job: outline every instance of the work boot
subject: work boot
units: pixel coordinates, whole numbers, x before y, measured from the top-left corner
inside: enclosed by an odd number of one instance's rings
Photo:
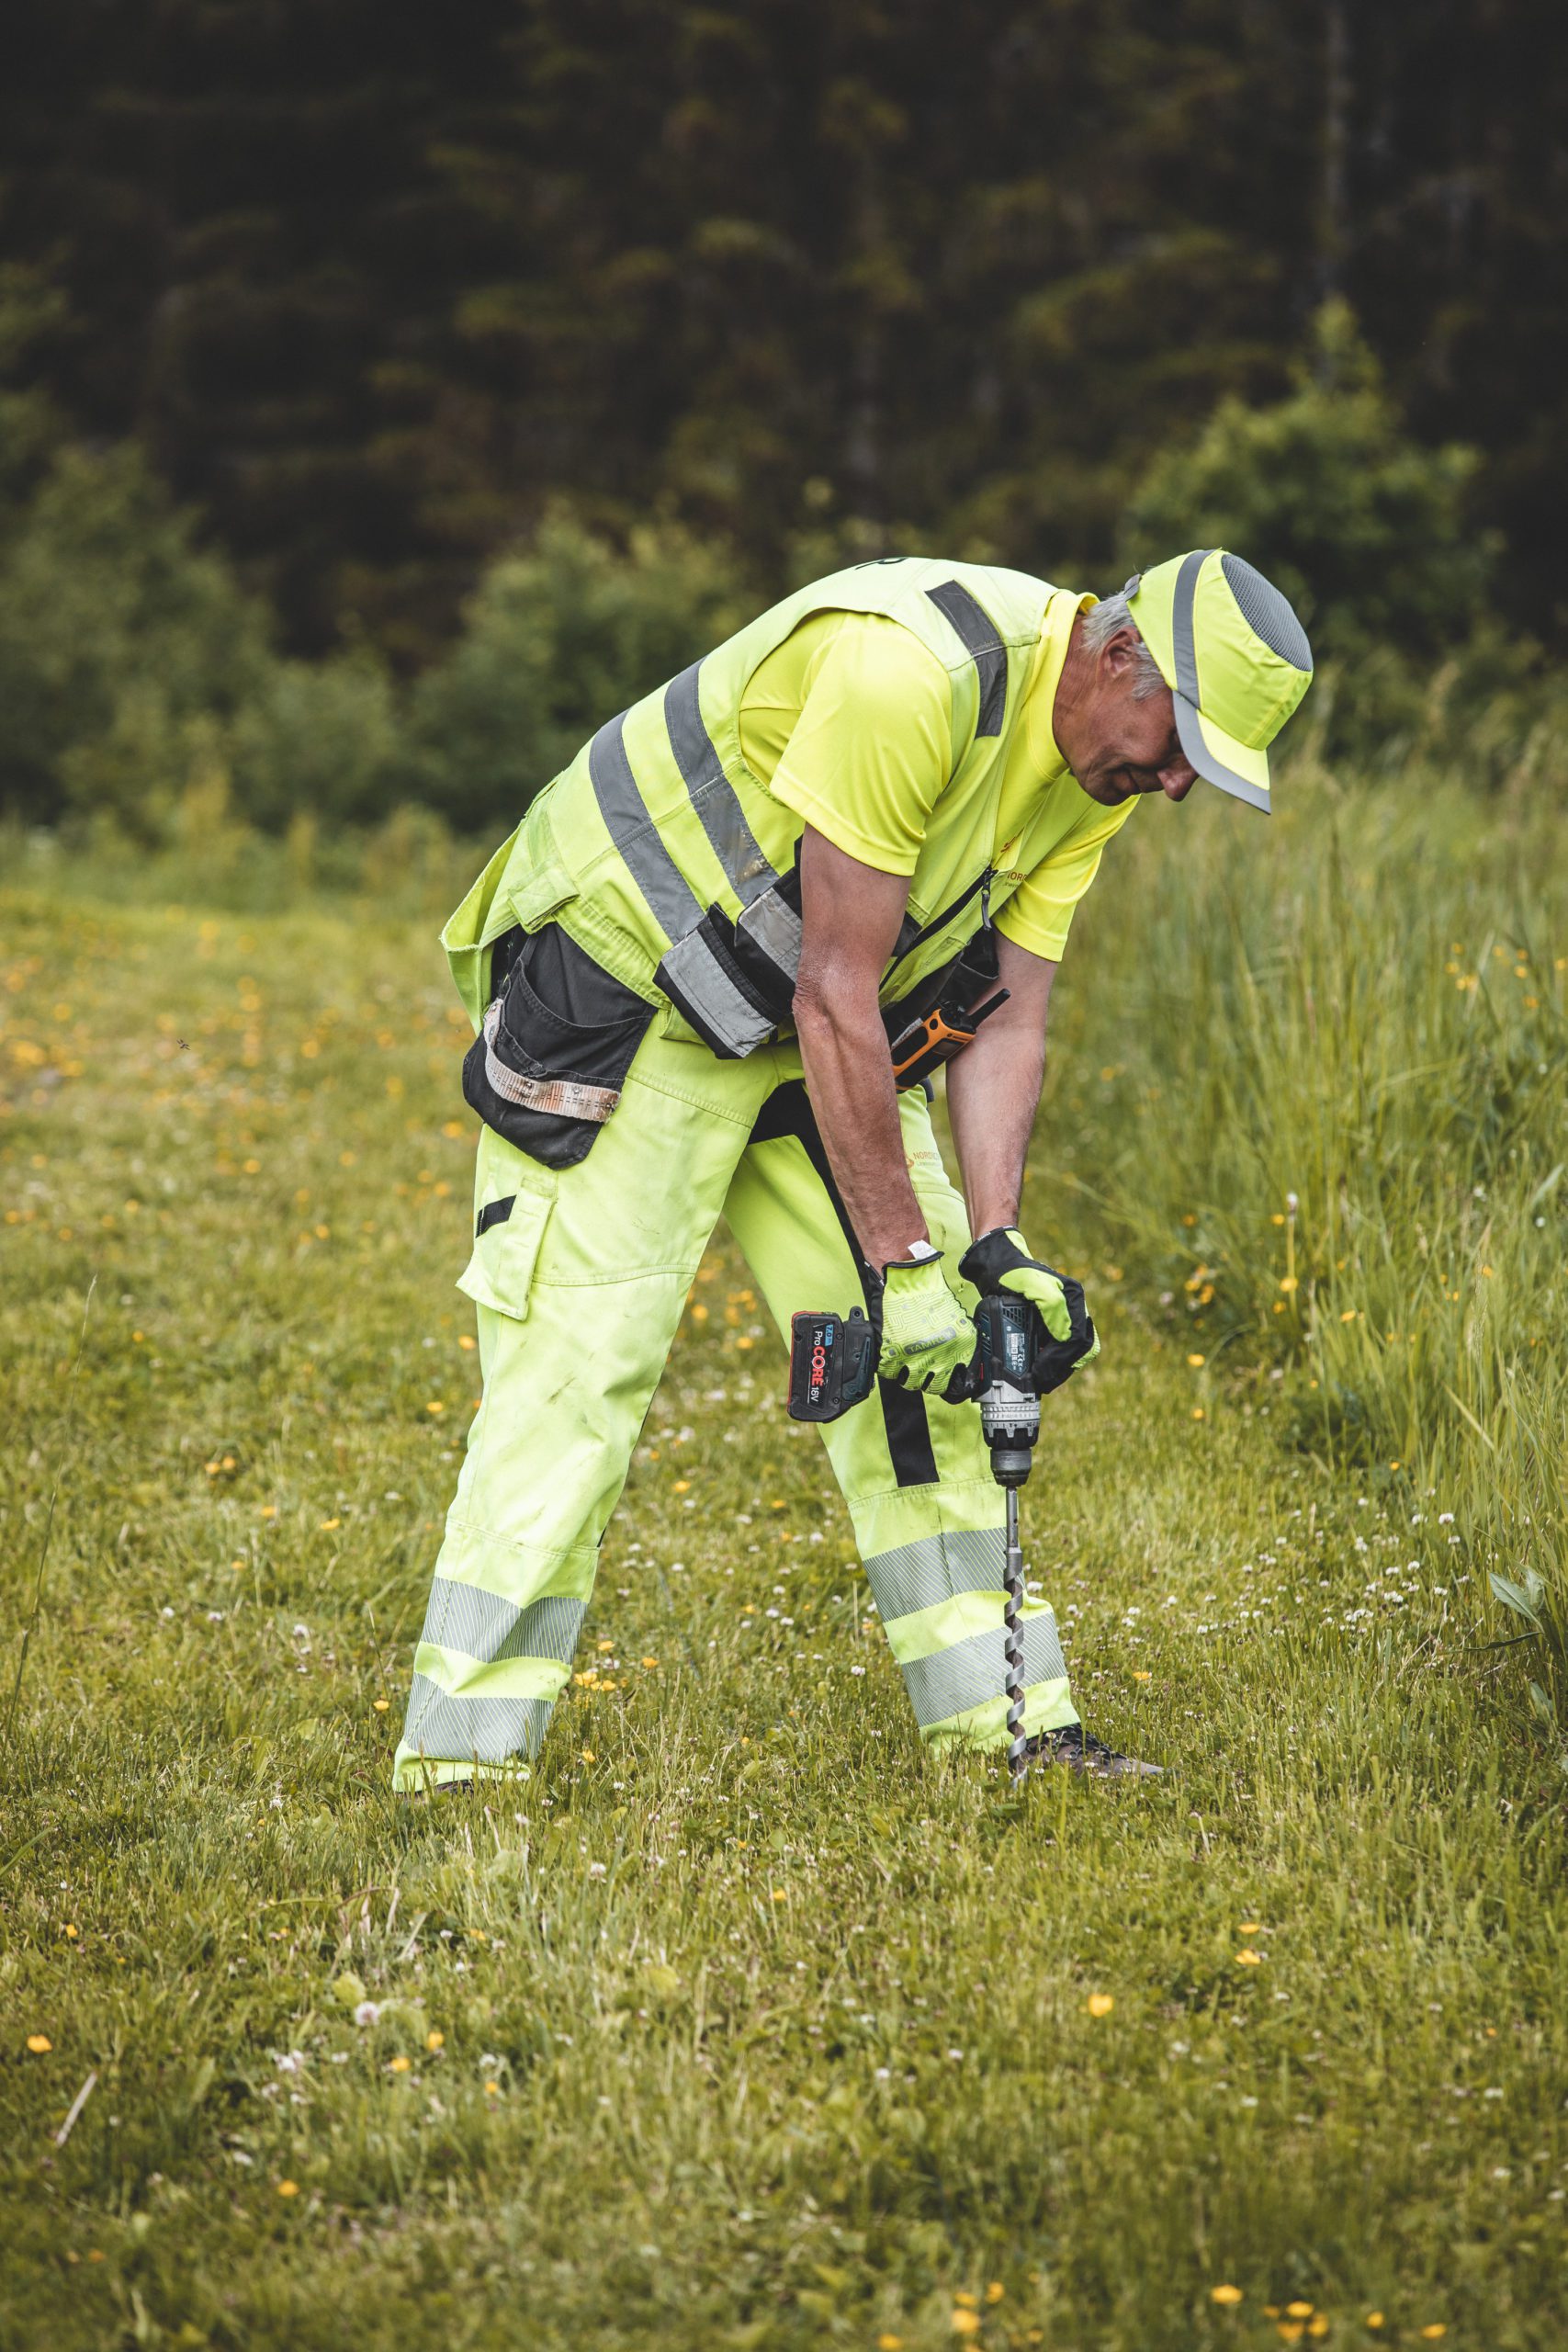
[[[1166,1768],[1119,1753],[1077,1724],[1039,1733],[1027,1742],[1026,1753],[1032,1766],[1062,1765],[1077,1775],[1104,1780],[1161,1778]]]

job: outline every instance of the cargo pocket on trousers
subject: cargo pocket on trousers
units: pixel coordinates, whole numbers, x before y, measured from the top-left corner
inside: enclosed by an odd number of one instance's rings
[[[557,925],[515,941],[512,936],[497,943],[493,968],[506,975],[485,1012],[483,1024],[463,1064],[463,1091],[468,1103],[495,1133],[546,1167],[567,1168],[582,1160],[619,1100],[619,1091],[653,1018],[654,1006],[604,969]]]
[[[496,1195],[482,1202],[476,1213],[473,1254],[457,1286],[479,1305],[518,1321],[526,1318],[533,1277],[545,1228],[553,1203],[550,1196],[523,1189],[510,1193],[497,1189]]]

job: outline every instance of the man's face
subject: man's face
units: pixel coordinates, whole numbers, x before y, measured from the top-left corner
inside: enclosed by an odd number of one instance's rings
[[[1096,802],[1115,807],[1134,796],[1160,792],[1175,802],[1186,798],[1196,775],[1179,744],[1171,692],[1166,687],[1142,700],[1134,698],[1136,646],[1125,632],[1109,639],[1100,651],[1090,689],[1066,724],[1058,728],[1058,746],[1081,788]]]

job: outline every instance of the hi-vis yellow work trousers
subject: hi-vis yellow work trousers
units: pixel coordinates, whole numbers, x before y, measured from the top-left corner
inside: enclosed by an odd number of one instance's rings
[[[725,1061],[702,1045],[660,1035],[656,1021],[633,1060],[615,1108],[577,1165],[549,1169],[485,1128],[478,1150],[474,1256],[460,1285],[476,1300],[483,1389],[438,1558],[395,1769],[396,1785],[525,1773],[541,1749],[554,1702],[566,1682],[591,1599],[599,1547],[711,1231],[724,1214],[783,1332],[800,1308],[848,1308],[863,1301],[860,1272],[790,1043]],[[1005,1747],[1002,1494],[991,1477],[977,1410],[879,1385],[871,1397],[822,1431],[879,1612],[928,1740]],[[900,1097],[909,1174],[933,1238],[954,1268],[969,1239],[963,1201],[944,1171],[919,1090]],[[1023,1641],[1029,1733],[1077,1721],[1053,1611],[1042,1601],[1026,1607]]]

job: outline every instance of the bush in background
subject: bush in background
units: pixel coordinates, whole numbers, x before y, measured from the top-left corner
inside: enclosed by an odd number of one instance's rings
[[[1430,660],[1463,639],[1482,618],[1497,543],[1475,528],[1468,509],[1478,455],[1463,446],[1428,448],[1410,440],[1346,305],[1334,301],[1317,314],[1313,352],[1288,400],[1255,410],[1235,400],[1223,401],[1193,444],[1177,444],[1158,456],[1127,505],[1122,526],[1123,550],[1134,563],[1152,563],[1179,548],[1209,543],[1231,548],[1264,571],[1296,605],[1319,661],[1357,660],[1380,644]]]
[[[1247,556],[1292,600],[1309,632],[1320,674],[1306,717],[1318,742],[1335,752],[1389,768],[1436,752],[1451,756],[1462,733],[1482,780],[1495,784],[1523,757],[1543,719],[1558,739],[1568,728],[1561,688],[1537,644],[1507,635],[1489,616],[1488,594],[1500,543],[1476,525],[1471,506],[1477,453],[1457,444],[1432,449],[1410,439],[1347,306],[1334,301],[1317,314],[1313,349],[1286,401],[1257,409],[1225,400],[1194,442],[1177,443],[1157,456],[1126,508],[1121,550],[1129,566],[1154,562],[1185,547],[1219,544]]]
[[[434,805],[458,830],[493,830],[513,824],[533,797],[568,763],[594,728],[697,658],[750,617],[752,606],[729,551],[671,527],[634,531],[624,554],[557,509],[529,548],[494,563],[468,608],[464,634],[448,658],[416,682],[409,707],[411,796]]]
[[[225,724],[263,688],[272,659],[265,612],[242,591],[224,560],[196,546],[191,517],[175,508],[137,449],[127,445],[100,454],[68,447],[58,451],[35,494],[7,515],[0,541],[0,800],[48,822],[66,808],[110,805],[134,837],[154,838],[177,787],[184,729],[193,719]]]

